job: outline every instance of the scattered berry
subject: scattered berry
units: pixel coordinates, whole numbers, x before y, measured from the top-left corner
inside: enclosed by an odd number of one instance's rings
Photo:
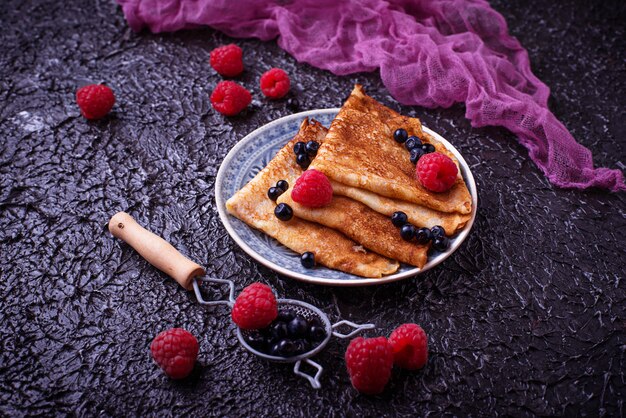
[[[427,244],[432,238],[432,234],[430,229],[426,228],[420,228],[416,230],[415,235],[416,240],[418,244]]]
[[[282,221],[289,221],[293,216],[293,209],[288,205],[284,203],[279,203],[275,208],[274,213],[277,218]]]
[[[458,169],[455,163],[447,156],[439,153],[432,153],[424,155],[420,158],[417,164],[416,169],[417,176],[422,185],[427,189],[433,192],[443,192],[449,190],[455,182],[458,173]]]
[[[443,227],[439,225],[438,225],[431,227],[431,231],[430,229],[433,238],[442,237],[446,236],[445,235],[445,231]]]
[[[301,263],[303,267],[310,269],[315,267],[315,256],[313,252],[306,252],[301,255]]]
[[[424,154],[432,153],[435,152],[435,148],[432,144],[426,143],[425,143],[421,145],[421,147],[424,152]]]
[[[276,183],[276,187],[277,187],[284,191],[287,191],[289,187],[289,183],[285,180],[280,180]]]
[[[391,219],[392,222],[394,226],[398,227],[402,227],[404,225],[408,222],[408,218],[406,214],[401,211],[397,211],[392,214]]]
[[[345,358],[348,372],[353,386],[359,391],[366,394],[373,395],[378,394],[382,392],[390,377],[394,358],[392,347],[386,338],[382,337],[366,339],[362,337],[357,337],[351,341],[346,351]]]
[[[445,237],[438,237],[433,239],[433,248],[438,251],[442,252],[447,250],[449,246],[449,240],[448,238],[444,236]]]
[[[280,188],[276,187],[270,187],[267,192],[268,196],[272,201],[276,201],[279,196],[285,191]]]
[[[308,141],[306,144],[306,151],[309,156],[312,157],[316,156],[318,150],[320,145],[317,141]]]
[[[199,348],[197,339],[189,332],[181,328],[173,328],[160,333],[155,337],[150,346],[152,356],[155,361],[165,372],[171,379],[182,379],[190,374],[196,361]]]
[[[241,48],[234,44],[230,44],[216,48],[210,53],[210,65],[221,75],[227,77],[235,77],[241,74],[244,68],[242,58],[242,52]]]
[[[421,146],[421,142],[420,139],[414,136],[411,136],[406,140],[405,145],[406,149],[410,151],[416,148]]]
[[[302,154],[297,155],[296,159],[296,163],[304,170],[308,169],[309,166],[311,161],[306,153]]]
[[[292,111],[296,111],[299,110],[300,104],[299,106],[299,101],[294,97],[287,99],[286,106],[287,108]]]
[[[408,134],[406,130],[402,129],[398,129],[394,132],[393,137],[394,135],[394,140],[399,143],[405,143],[408,137]]]
[[[252,97],[249,91],[233,81],[221,81],[215,88],[210,97],[210,100],[214,109],[226,116],[232,116],[236,115],[246,108],[251,103]]]
[[[325,174],[314,169],[304,171],[300,177],[296,181],[292,189],[291,194],[292,199],[306,207],[317,208],[325,206],[331,203],[333,194],[332,186]]]
[[[424,331],[419,325],[413,324],[403,324],[393,331],[389,338],[389,342],[393,348],[394,363],[400,367],[411,370],[416,370],[421,368],[426,364],[428,356],[427,337]]]
[[[301,141],[299,141],[294,145],[293,150],[296,155],[306,154],[306,143]]]
[[[236,300],[232,309],[232,318],[234,323],[243,329],[258,329],[266,327],[277,317],[278,313],[276,299],[270,287],[261,283],[253,283],[242,290]]]
[[[416,236],[415,235],[416,230],[414,226],[410,224],[406,224],[401,227],[400,232],[401,238],[407,241],[413,240],[412,239]]]
[[[415,165],[422,155],[424,155],[424,151],[419,147],[417,147],[410,150],[410,161]]]
[[[87,119],[91,120],[103,118],[112,108],[115,102],[115,97],[113,92],[108,86],[100,84],[91,84],[83,87],[77,90],[76,97],[76,101],[81,111],[81,114]]]
[[[290,86],[290,81],[286,72],[278,68],[273,68],[261,75],[260,84],[262,93],[270,99],[279,99],[283,97],[288,93]]]

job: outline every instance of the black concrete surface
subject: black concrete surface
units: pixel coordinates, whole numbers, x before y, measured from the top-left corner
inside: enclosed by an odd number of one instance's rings
[[[208,97],[219,78],[208,65],[209,50],[234,40],[208,29],[161,35],[129,31],[118,6],[109,1],[8,1],[0,9],[0,415],[157,416],[478,416],[513,415],[620,416],[624,414],[626,325],[625,257],[626,209],[624,194],[556,189],[543,176],[511,134],[498,128],[471,129],[462,106],[433,110],[398,105],[386,92],[376,73],[338,77],[297,62],[273,43],[237,39],[245,54],[246,71],[240,81],[254,93],[253,107],[244,114],[227,120],[211,109]],[[407,114],[419,116],[426,125],[444,135],[463,153],[478,181],[480,206],[474,229],[464,246],[442,265],[417,278],[379,287],[344,289],[307,285],[279,276],[253,261],[232,241],[218,219],[214,196],[215,174],[228,149],[251,130],[291,112],[284,101],[268,102],[261,98],[257,80],[264,70],[277,65],[290,73],[301,110],[339,106],[355,82],[361,82],[375,98]],[[323,309],[332,318],[379,324],[368,336],[386,335],[403,322],[419,322],[429,335],[430,359],[425,369],[416,373],[395,371],[386,391],[378,397],[361,396],[351,388],[342,357],[348,342],[334,340],[316,359],[326,367],[321,391],[312,390],[286,366],[264,363],[239,347],[227,312],[223,308],[204,309],[173,281],[151,267],[129,247],[110,236],[104,226],[118,210],[127,211],[219,277],[235,280],[239,289],[255,280],[269,283],[281,296],[305,300]],[[497,2],[492,5],[507,18],[511,31],[528,49],[535,73],[552,88],[551,108],[581,143],[593,149],[596,165],[615,167],[625,162],[626,57],[625,8],[621,1]],[[179,383],[168,380],[149,358],[149,343],[160,330],[175,326],[185,327],[200,338],[200,359],[191,377]],[[113,113],[102,121],[88,122],[80,116],[73,97],[78,86],[99,81],[111,85],[118,99]]]

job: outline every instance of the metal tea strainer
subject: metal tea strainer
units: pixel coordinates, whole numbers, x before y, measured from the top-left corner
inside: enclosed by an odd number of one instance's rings
[[[140,226],[131,216],[124,212],[119,212],[110,219],[109,230],[111,234],[129,244],[143,257],[153,265],[174,279],[187,290],[193,290],[199,303],[206,306],[225,305],[232,308],[235,300],[235,285],[233,281],[205,277],[206,272],[201,266],[185,257],[166,241],[160,237]],[[274,356],[258,351],[249,344],[245,338],[250,331],[242,330],[237,327],[237,338],[244,348],[257,356],[270,361],[284,363],[294,363],[293,373],[307,379],[313,388],[318,389],[322,386],[319,379],[324,369],[321,365],[310,359],[324,349],[332,335],[342,339],[349,338],[364,330],[375,328],[374,324],[358,324],[345,320],[332,324],[326,314],[316,307],[303,301],[288,299],[277,299],[279,308],[286,308],[308,320],[315,318],[322,324],[325,330],[325,338],[309,351],[304,353],[289,357]],[[229,284],[229,291],[228,300],[206,300],[203,296],[201,290],[202,283],[221,285]],[[313,376],[300,371],[303,362],[317,370]],[[351,328],[351,332],[345,334],[336,330],[344,325]]]

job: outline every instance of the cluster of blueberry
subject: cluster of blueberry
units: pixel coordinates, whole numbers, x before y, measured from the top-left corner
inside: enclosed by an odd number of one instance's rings
[[[305,143],[306,142],[299,141],[294,145],[293,150],[296,156],[296,161],[299,166],[304,170],[308,168],[311,162],[311,158],[315,157],[320,146],[317,141],[312,140]]]
[[[409,241],[415,239],[418,244],[426,244],[430,241],[432,241],[433,248],[438,251],[444,251],[448,249],[449,245],[449,239],[446,237],[444,228],[438,225],[431,228],[417,228],[408,222],[408,217],[403,211],[397,211],[392,214],[391,220],[394,226],[400,228],[400,235],[404,240]]]
[[[288,190],[289,187],[289,183],[285,180],[280,180],[276,183],[276,187],[270,187],[268,190],[267,194],[269,198],[273,201],[276,201],[278,197]]]
[[[286,357],[290,357],[305,353],[310,351],[319,345],[327,336],[326,331],[320,320],[316,316],[308,320],[302,316],[294,313],[292,310],[285,309],[279,311],[277,317],[268,327],[261,329],[248,332],[244,337],[246,341],[250,346],[259,351],[273,356]]]
[[[422,143],[418,137],[414,136],[408,136],[406,129],[397,129],[394,133],[394,140],[399,143],[404,144],[406,148],[410,153],[410,161],[415,165],[421,156],[430,153],[435,152],[435,148],[432,144],[426,143]]]

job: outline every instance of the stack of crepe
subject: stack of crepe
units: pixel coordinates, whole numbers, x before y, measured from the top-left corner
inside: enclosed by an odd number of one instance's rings
[[[312,251],[318,264],[362,277],[377,278],[397,272],[401,262],[422,268],[426,262],[430,244],[424,245],[404,241],[389,219],[394,211],[406,212],[410,223],[418,227],[432,227],[440,224],[449,236],[453,235],[469,221],[472,209],[470,193],[459,171],[455,184],[447,192],[435,193],[423,188],[415,176],[415,166],[409,161],[409,153],[404,146],[393,140],[394,131],[400,128],[434,146],[437,152],[447,155],[459,166],[457,159],[439,142],[423,131],[419,119],[402,116],[366,95],[360,85],[356,86],[328,130],[316,120],[304,120],[297,135],[283,147],[262,171],[226,202],[228,212],[249,225],[262,231],[298,253]],[[292,187],[303,170],[296,163],[293,148],[296,142],[315,140],[321,145],[309,168],[323,172],[331,182],[334,194],[331,204],[321,208],[310,208],[301,205],[291,199],[291,188],[274,202],[267,197],[267,190],[281,180],[286,180]],[[294,217],[286,222],[278,220],[273,213],[276,203],[286,203],[294,210]]]

